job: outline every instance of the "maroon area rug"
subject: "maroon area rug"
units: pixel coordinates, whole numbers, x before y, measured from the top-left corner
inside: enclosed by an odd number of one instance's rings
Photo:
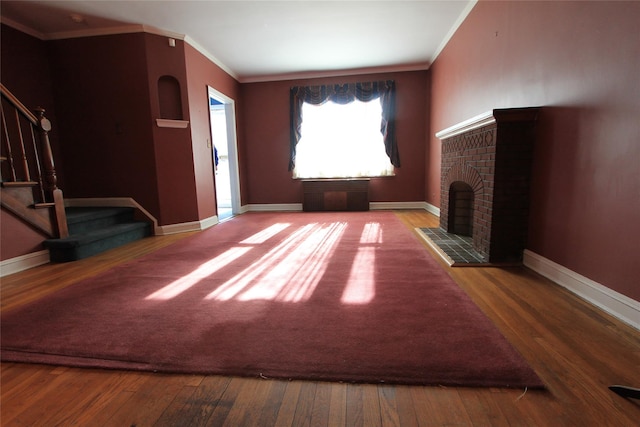
[[[350,213],[247,213],[155,252],[78,283],[28,305],[1,315],[1,360],[10,361],[184,373],[214,374],[321,380],[463,386],[543,387],[539,378],[490,321],[445,272],[392,212]]]

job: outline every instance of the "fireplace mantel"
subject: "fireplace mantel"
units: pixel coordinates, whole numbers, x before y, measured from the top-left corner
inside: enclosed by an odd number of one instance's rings
[[[462,133],[466,132],[488,125],[495,123],[495,118],[493,114],[493,110],[489,111],[459,123],[436,133],[435,136],[441,140],[449,138]]]
[[[529,108],[501,109],[494,109],[478,115],[440,131],[435,134],[438,139],[442,140],[489,125],[494,124],[498,121],[502,122],[511,121],[528,121],[535,120],[539,111],[539,107],[531,107]]]
[[[442,143],[440,228],[449,233],[458,233],[457,229],[470,230],[474,248],[488,263],[520,262],[526,242],[528,221],[530,175],[535,137],[535,125],[540,108],[515,108],[511,109],[495,109],[435,133]]]

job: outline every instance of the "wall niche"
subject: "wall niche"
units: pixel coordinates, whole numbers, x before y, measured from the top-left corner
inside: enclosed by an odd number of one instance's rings
[[[179,81],[175,77],[168,75],[164,75],[159,78],[157,83],[160,118],[156,120],[158,127],[186,128],[188,125],[188,121],[184,121],[182,103],[182,99],[180,85]]]

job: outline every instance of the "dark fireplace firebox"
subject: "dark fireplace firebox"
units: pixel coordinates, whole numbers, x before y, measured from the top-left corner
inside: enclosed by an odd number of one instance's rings
[[[445,235],[467,236],[477,259],[482,263],[521,263],[527,236],[528,224],[530,176],[536,123],[539,108],[518,108],[514,109],[496,109],[435,134],[442,142],[440,228],[440,234]]]

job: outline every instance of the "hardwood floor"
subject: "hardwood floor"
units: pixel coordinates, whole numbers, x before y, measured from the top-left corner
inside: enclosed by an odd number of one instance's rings
[[[547,390],[525,390],[402,386],[270,380],[265,379],[127,372],[9,363],[1,364],[1,426],[52,426],[56,425],[105,426],[306,426],[639,426],[640,401],[623,399],[606,388],[614,384],[640,386],[640,332],[622,323],[524,267],[500,268],[451,268],[441,264],[529,362],[547,385]],[[120,263],[153,251],[186,236],[173,235],[149,238],[89,259],[67,264],[45,265],[0,279],[2,311],[27,303]],[[437,226],[437,218],[424,211],[396,211],[408,228]]]

